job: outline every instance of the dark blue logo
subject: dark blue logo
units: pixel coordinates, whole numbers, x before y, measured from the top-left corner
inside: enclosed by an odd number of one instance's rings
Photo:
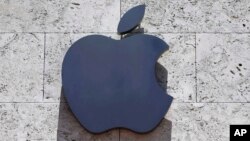
[[[141,133],[150,131],[157,126],[159,122],[163,119],[171,104],[173,98],[170,96],[158,85],[155,74],[155,65],[159,57],[164,51],[168,50],[168,45],[162,40],[152,35],[138,34],[127,36],[126,35],[137,28],[142,20],[145,10],[145,5],[139,5],[130,10],[122,17],[118,27],[118,33],[125,36],[121,40],[115,40],[109,37],[98,35],[93,35],[84,37],[75,42],[69,49],[65,56],[62,67],[62,82],[65,97],[72,111],[81,124],[88,130],[94,133],[99,133],[114,128],[125,128]]]

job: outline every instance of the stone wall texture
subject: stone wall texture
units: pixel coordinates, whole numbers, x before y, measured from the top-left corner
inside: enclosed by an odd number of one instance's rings
[[[229,124],[250,124],[250,0],[245,0],[0,0],[0,141],[7,141],[118,141],[229,141]],[[92,134],[82,128],[71,112],[63,96],[61,85],[61,68],[62,60],[67,50],[73,42],[82,37],[92,34],[101,34],[116,39],[120,38],[116,31],[121,15],[134,6],[143,3],[147,5],[145,16],[141,25],[144,29],[146,34],[151,34],[159,37],[167,42],[171,48],[159,58],[156,70],[159,83],[175,99],[168,113],[156,129],[146,134],[138,134],[126,129],[114,129],[101,134]]]

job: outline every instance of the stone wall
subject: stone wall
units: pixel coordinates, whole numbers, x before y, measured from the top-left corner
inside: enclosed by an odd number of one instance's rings
[[[56,141],[168,141],[229,141],[229,124],[250,124],[250,24],[250,0],[128,0],[108,0],[104,1],[98,0],[0,0],[0,141],[32,141],[41,140]],[[156,68],[159,84],[175,99],[166,117],[155,130],[147,134],[137,134],[125,129],[114,129],[106,133],[95,135],[88,132],[81,127],[70,111],[66,102],[63,97],[61,86],[61,67],[63,56],[72,43],[81,37],[91,34],[101,34],[117,39],[121,38],[116,34],[116,28],[122,14],[133,6],[146,2],[146,11],[144,19],[141,25],[144,29],[146,34],[151,34],[159,37],[166,41],[170,47],[158,60],[159,64]]]

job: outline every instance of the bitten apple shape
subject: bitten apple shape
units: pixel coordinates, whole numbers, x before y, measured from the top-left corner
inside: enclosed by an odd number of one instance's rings
[[[73,113],[82,125],[91,132],[98,133],[114,128],[120,127],[143,133],[151,130],[157,126],[159,122],[163,119],[171,104],[173,98],[167,94],[157,83],[155,75],[155,65],[157,60],[162,53],[168,49],[168,45],[162,40],[152,35],[137,34],[132,36],[124,38],[120,40],[115,40],[111,38],[100,35],[93,35],[84,37],[75,42],[69,49],[66,54],[63,62],[62,73],[62,79],[64,94],[69,105]],[[131,28],[127,28],[123,33],[129,33],[127,31],[135,27],[131,25]],[[140,8],[140,6],[133,9]]]

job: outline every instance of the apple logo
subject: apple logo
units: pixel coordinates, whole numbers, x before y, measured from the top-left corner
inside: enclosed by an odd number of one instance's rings
[[[68,50],[64,58],[62,66],[62,82],[64,94],[71,110],[82,126],[92,133],[99,133],[114,128],[126,128],[136,132],[143,133],[148,132],[155,128],[164,117],[172,102],[173,98],[164,91],[158,84],[156,78],[155,65],[160,55],[168,49],[168,45],[162,40],[155,36],[143,34],[136,34],[131,36],[122,38],[121,40],[115,40],[109,37],[98,35],[92,35],[84,37],[75,42]],[[140,5],[131,9],[122,17],[118,27],[118,33],[122,35],[129,33],[138,27],[144,15],[145,5]]]

